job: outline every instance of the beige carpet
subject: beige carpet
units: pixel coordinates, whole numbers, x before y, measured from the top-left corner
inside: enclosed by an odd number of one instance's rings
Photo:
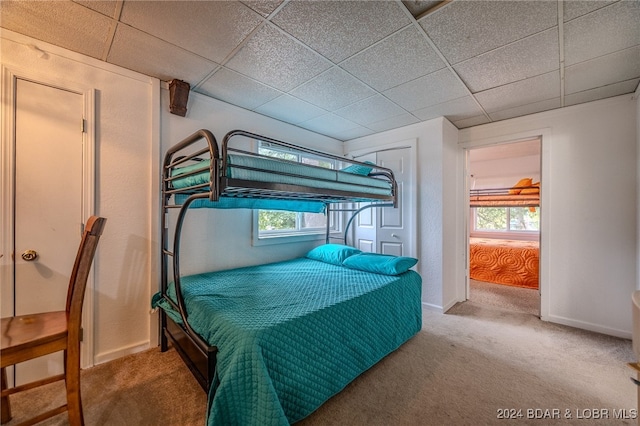
[[[540,297],[538,289],[534,289],[504,285],[473,280],[470,280],[470,289],[469,300],[482,305],[488,305],[516,312],[539,316],[540,314]]]
[[[469,301],[455,306],[447,315],[424,311],[423,331],[358,378],[299,424],[304,426],[321,425],[441,425],[526,424],[536,425],[559,424],[636,424],[635,420],[615,420],[613,411],[636,409],[636,388],[629,379],[631,372],[625,363],[634,359],[630,341],[542,322],[533,315],[511,311],[489,305]],[[86,423],[90,425],[203,425],[205,420],[206,397],[175,352],[160,353],[157,348],[83,371],[83,392]],[[51,384],[46,391],[31,391],[29,395],[12,398],[15,418],[45,403],[56,386]],[[562,418],[549,420],[527,419],[527,409],[557,410]],[[593,409],[608,409],[610,419],[575,419]],[[522,417],[513,421],[497,419],[499,412],[505,409],[521,410]],[[65,414],[45,424],[67,424]],[[567,411],[572,417],[571,421],[565,418]]]

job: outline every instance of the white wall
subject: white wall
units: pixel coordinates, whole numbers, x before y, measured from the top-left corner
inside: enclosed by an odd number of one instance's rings
[[[541,282],[543,319],[586,329],[624,337],[631,336],[631,308],[629,297],[636,284],[637,240],[637,175],[638,171],[637,140],[637,102],[629,95],[460,130],[459,135],[460,146],[475,146],[543,134],[542,145],[542,177],[543,183],[541,214]]]
[[[303,255],[311,248],[324,242],[324,235],[321,240],[293,243],[256,246],[252,246],[252,211],[244,209],[230,210],[192,209],[188,214],[184,226],[181,251],[181,275],[272,262],[289,259]],[[334,154],[342,155],[342,142],[303,129],[196,93],[190,93],[187,113],[185,118],[168,113],[169,95],[167,90],[162,90],[161,102],[162,118],[162,155],[171,146],[198,130],[203,128],[211,131],[220,143],[227,132],[240,129]],[[160,162],[152,167],[160,175]]]
[[[427,307],[441,312],[445,311],[458,301],[458,297],[455,282],[460,279],[464,279],[463,252],[455,245],[455,241],[460,239],[462,230],[457,228],[457,222],[461,216],[455,209],[455,188],[461,177],[462,172],[460,168],[458,158],[460,154],[457,148],[458,130],[444,118],[436,119],[345,142],[345,152],[349,153],[386,145],[405,140],[416,139],[418,163],[417,180],[417,218],[418,254],[419,262],[416,268],[423,278],[422,295],[423,304]]]
[[[150,160],[153,150],[153,137],[157,136],[159,85],[157,80],[135,73],[4,30],[0,34],[1,38],[2,64],[12,69],[46,75],[48,80],[66,81],[96,89],[95,107],[96,193],[95,213],[107,218],[107,223],[97,251],[94,268],[96,278],[92,305],[94,317],[93,330],[85,330],[93,339],[93,359],[84,361],[84,365],[102,362],[147,347],[149,343],[149,294],[154,275],[152,264],[152,232],[151,225],[152,173]],[[36,46],[43,51],[44,55],[28,45]],[[6,255],[2,262],[9,262]]]
[[[469,167],[469,173],[473,176],[471,179],[471,189],[500,188],[508,188],[514,186],[521,178],[532,178],[533,182],[540,182],[540,156],[536,155],[527,155],[527,156],[471,161]]]

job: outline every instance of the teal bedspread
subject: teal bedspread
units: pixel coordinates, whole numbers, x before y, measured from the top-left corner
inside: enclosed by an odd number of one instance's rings
[[[183,277],[181,281],[190,324],[207,342],[218,347],[217,366],[217,380],[209,394],[208,425],[286,425],[306,417],[355,378],[417,333],[421,327],[421,277],[411,270],[398,276],[373,274],[304,258],[277,263]],[[169,309],[158,294],[154,298],[154,305]]]
[[[220,197],[219,201],[211,201],[207,199],[198,199],[192,202],[189,207],[196,208],[236,209],[239,208],[248,209],[281,210],[287,211],[317,213],[324,213],[326,209],[325,203],[316,201],[268,199],[233,197]],[[185,194],[175,194],[175,204],[180,205],[184,203],[189,196]]]

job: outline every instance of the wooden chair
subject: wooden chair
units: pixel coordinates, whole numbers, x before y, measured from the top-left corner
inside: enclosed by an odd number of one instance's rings
[[[99,239],[107,219],[92,215],[87,222],[71,274],[69,284],[65,311],[50,312],[5,318],[1,318],[1,327],[0,364],[2,377],[1,406],[1,422],[6,423],[12,418],[8,396],[13,394],[64,379],[66,383],[67,404],[44,413],[22,423],[20,425],[31,425],[68,410],[69,424],[74,425],[84,425],[80,389],[80,344],[82,308],[88,276]],[[64,351],[64,373],[16,387],[7,389],[5,367],[59,351]]]

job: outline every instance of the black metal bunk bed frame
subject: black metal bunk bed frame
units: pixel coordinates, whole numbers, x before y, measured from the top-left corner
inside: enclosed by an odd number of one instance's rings
[[[243,197],[269,199],[308,201],[320,201],[325,204],[327,215],[332,211],[352,212],[344,230],[344,240],[346,244],[349,227],[356,215],[367,209],[378,207],[397,207],[397,185],[392,171],[387,168],[375,166],[288,143],[242,130],[235,130],[225,134],[220,151],[216,138],[209,130],[201,129],[170,148],[165,155],[163,166],[162,200],[163,205],[161,243],[161,287],[163,298],[181,315],[181,323],[174,321],[164,310],[160,309],[160,345],[162,351],[166,351],[171,343],[204,390],[208,392],[215,378],[217,347],[211,346],[191,328],[187,320],[188,316],[181,290],[179,257],[182,226],[189,207],[196,200],[218,201],[222,197]],[[234,152],[252,156],[265,157],[257,153],[229,147],[231,139],[237,136],[242,136],[336,161],[368,167],[376,169],[368,175],[388,180],[391,186],[391,195],[383,195],[316,188],[288,184],[234,179],[228,176],[228,153]],[[192,160],[197,161],[203,160],[202,156],[208,156],[209,164],[179,176],[183,177],[209,171],[209,182],[178,189],[173,188],[172,182],[178,177],[172,175],[172,170]],[[170,241],[168,211],[175,208],[179,209],[173,236],[173,249],[169,249]],[[331,204],[359,202],[366,199],[372,203],[359,208],[331,208]],[[176,301],[167,296],[169,281],[169,257],[171,257]],[[187,195],[186,200],[181,204],[170,204],[171,197],[178,194]],[[327,220],[326,242],[329,242],[330,228]],[[205,147],[196,146],[203,141]]]

